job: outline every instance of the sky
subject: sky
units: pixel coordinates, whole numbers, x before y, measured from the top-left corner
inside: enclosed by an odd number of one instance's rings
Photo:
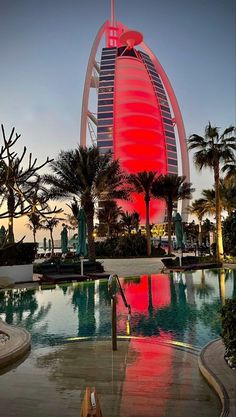
[[[79,142],[81,105],[86,68],[93,41],[100,27],[110,16],[110,0],[0,0],[0,122],[9,134],[13,126],[21,136],[17,146],[19,152],[25,146],[41,164],[48,157],[55,158],[61,150],[74,149]],[[236,122],[236,0],[145,0],[116,0],[116,18],[130,28],[138,30],[143,33],[144,41],[151,48],[166,71],[178,100],[185,126],[187,137],[194,133],[203,134],[208,121],[223,129]],[[196,190],[193,198],[199,198],[202,189],[213,187],[213,176],[208,172],[198,173],[194,167],[190,156],[191,181]],[[17,240],[26,234],[26,240],[31,240],[30,232],[24,226],[28,220],[24,218],[16,223],[15,231]],[[57,239],[60,230],[55,233]]]

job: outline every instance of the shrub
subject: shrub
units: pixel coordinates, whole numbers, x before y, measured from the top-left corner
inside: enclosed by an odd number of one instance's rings
[[[24,243],[20,242],[18,243],[4,246],[3,248],[0,248],[0,266],[7,266],[18,265],[31,264],[34,260],[36,255],[37,249],[37,244],[35,243]]]
[[[81,274],[81,262],[77,258],[73,258],[75,259],[67,260],[53,259],[49,259],[41,263],[35,263],[33,267],[33,272],[38,274],[61,273],[72,273]],[[84,270],[84,274],[91,273],[95,272],[100,273],[104,272],[104,268],[100,261],[94,261],[84,260],[83,266]]]
[[[96,256],[101,257],[143,257],[147,256],[147,244],[146,237],[142,235],[127,235],[118,237],[106,239],[104,242],[96,242]],[[163,248],[159,247],[156,248],[152,247],[152,256],[165,256],[165,251]]]
[[[223,239],[224,249],[225,253],[229,255],[236,256],[236,211],[234,211],[231,216],[228,216],[223,223]]]
[[[225,357],[231,367],[236,367],[236,328],[235,324],[236,322],[236,299],[229,300],[229,298],[221,309],[222,327],[222,333],[221,335],[226,349],[225,353]]]
[[[191,267],[191,265],[195,265],[193,266],[199,265],[212,264],[218,266],[219,266],[216,261],[214,256],[183,256],[181,260],[181,265],[184,266],[182,267],[187,266]],[[176,267],[180,267],[179,257],[175,257],[177,258],[166,258],[162,259],[162,261],[166,268]]]
[[[147,246],[146,239],[144,236],[136,235],[129,235],[125,236],[121,236],[118,240],[117,245],[114,251],[114,255],[120,257],[144,256],[146,256],[147,252]]]

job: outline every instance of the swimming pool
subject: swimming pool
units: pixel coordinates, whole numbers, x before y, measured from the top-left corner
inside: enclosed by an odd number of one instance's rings
[[[181,273],[146,275],[134,278],[121,279],[121,283],[126,296],[127,301],[131,306],[132,311],[131,320],[131,335],[137,337],[148,337],[153,339],[175,341],[198,347],[202,347],[209,341],[219,336],[221,327],[219,311],[226,298],[232,298],[236,296],[236,269],[219,269],[217,270],[205,270]],[[99,280],[80,283],[64,284],[49,286],[42,286],[37,289],[15,289],[0,292],[0,317],[8,323],[24,327],[31,333],[33,349],[49,346],[62,344],[69,341],[91,338],[106,338],[111,336],[111,305],[108,290],[107,280]],[[119,294],[118,296],[118,335],[125,337],[126,333],[127,311]]]

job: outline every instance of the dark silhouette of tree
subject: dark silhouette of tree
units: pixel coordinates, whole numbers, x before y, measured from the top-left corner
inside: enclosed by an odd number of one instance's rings
[[[40,181],[39,170],[52,161],[47,157],[46,161],[41,165],[37,165],[37,159],[32,159],[32,153],[29,154],[28,164],[26,168],[23,168],[25,155],[26,155],[26,147],[23,148],[23,153],[19,156],[14,150],[14,146],[20,137],[21,135],[15,133],[15,127],[12,130],[8,139],[6,136],[3,125],[1,125],[3,140],[3,145],[0,151],[0,187],[1,197],[0,206],[2,206],[5,201],[7,205],[7,208],[5,212],[0,213],[0,218],[8,218],[8,243],[14,243],[14,235],[13,220],[25,214],[32,214],[32,205],[31,198]]]
[[[118,225],[119,218],[122,214],[122,210],[120,206],[118,206],[117,202],[113,200],[110,200],[106,201],[102,201],[100,206],[97,211],[98,218],[99,222],[99,231],[100,229],[100,232],[102,227],[105,233],[108,238],[111,237],[116,228],[117,223]]]
[[[125,212],[121,212],[121,217],[120,224],[123,229],[130,235],[132,230],[134,230],[135,228],[136,233],[138,232],[140,219],[139,213],[135,211],[131,213],[128,213],[127,211]]]
[[[185,181],[186,177],[184,176],[179,176],[176,174],[168,174],[164,175],[160,175],[154,182],[152,186],[152,192],[153,196],[159,199],[163,199],[166,203],[167,211],[168,235],[168,255],[171,255],[172,248],[171,237],[171,233],[172,215],[173,211],[174,203],[180,200],[186,199],[190,199],[193,191],[194,191],[192,184]]]
[[[88,234],[88,254],[91,261],[95,261],[94,226],[95,203],[101,200],[109,200],[115,198],[127,198],[128,194],[124,184],[124,175],[121,171],[118,160],[112,160],[111,154],[101,155],[97,147],[85,147],[79,146],[77,149],[68,151],[61,151],[57,159],[49,164],[53,173],[44,177],[45,183],[51,185],[50,196],[55,199],[63,199],[69,197],[78,197],[86,215],[87,228]]]
[[[52,217],[48,217],[48,219],[45,215],[44,218],[41,223],[42,226],[40,227],[45,230],[49,230],[50,234],[51,242],[51,250],[52,256],[54,253],[55,246],[54,243],[53,232],[54,228],[56,228],[61,221],[65,221],[64,220],[63,218]]]
[[[209,168],[213,171],[214,175],[215,200],[216,214],[216,253],[218,262],[223,260],[223,243],[222,236],[221,213],[220,184],[220,172],[222,164],[235,164],[236,159],[235,157],[236,145],[235,128],[231,126],[225,129],[222,135],[219,134],[219,128],[214,126],[209,122],[205,129],[205,133],[203,137],[196,134],[191,135],[188,140],[189,150],[195,150],[194,158],[194,162],[199,171],[203,168]]]
[[[147,255],[150,256],[151,254],[151,243],[150,222],[149,209],[151,197],[152,197],[152,186],[155,179],[157,175],[157,171],[143,171],[135,174],[130,174],[128,178],[128,182],[134,187],[134,191],[138,193],[140,193],[144,195],[145,206],[146,210],[146,228],[147,248]]]

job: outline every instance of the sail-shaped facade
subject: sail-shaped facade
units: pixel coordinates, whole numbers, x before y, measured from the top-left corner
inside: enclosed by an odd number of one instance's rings
[[[108,20],[100,29],[94,43],[89,60],[84,91],[81,127],[81,145],[87,145],[87,121],[95,123],[97,128],[96,143],[101,153],[112,152],[114,158],[119,159],[122,169],[129,173],[136,173],[142,171],[156,171],[160,174],[172,173],[185,175],[189,182],[189,169],[185,133],[182,118],[176,98],[168,78],[156,57],[143,41],[142,35],[138,32],[127,29],[121,22],[111,24]],[[120,202],[124,210],[130,211],[138,211],[143,223],[145,218],[145,206],[142,195],[134,194],[131,202]],[[150,222],[159,223],[164,221],[165,205],[158,200],[152,200],[150,207]],[[97,79],[97,116],[92,118],[88,108],[89,90]],[[106,38],[106,45],[102,49],[98,65],[95,59],[98,48],[104,34]],[[177,150],[177,141],[179,141],[179,156]],[[183,206],[181,214],[185,215]],[[94,69],[97,73],[94,76]]]

